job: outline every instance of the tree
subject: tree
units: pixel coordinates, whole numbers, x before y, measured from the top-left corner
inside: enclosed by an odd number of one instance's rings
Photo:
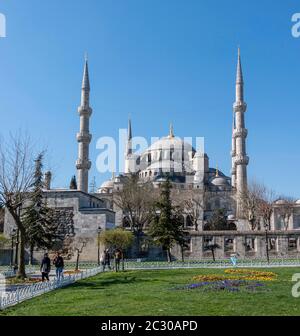
[[[294,199],[290,197],[282,196],[278,198],[283,201],[283,202],[278,205],[278,207],[276,206],[279,215],[282,219],[284,224],[284,229],[287,230],[288,230],[289,224],[290,219],[293,213],[293,211],[295,203],[295,199]]]
[[[9,239],[8,239],[2,234],[0,234],[0,249],[3,248],[4,248],[8,245],[9,241]]]
[[[126,177],[124,183],[123,188],[115,193],[113,197],[113,201],[116,206],[122,210],[125,219],[131,230],[135,235],[137,239],[138,251],[140,251],[141,236],[142,232],[146,225],[150,223],[153,216],[154,198],[155,192],[153,186],[151,182],[139,183],[139,178],[138,174],[133,173]]]
[[[100,235],[100,241],[108,248],[115,249],[113,250],[118,249],[121,251],[122,257],[122,267],[124,271],[124,252],[127,248],[131,246],[133,242],[133,233],[129,231],[127,231],[121,228],[117,228],[115,229],[102,231]]]
[[[248,220],[250,228],[253,232],[256,229],[260,230],[260,203],[264,196],[265,190],[265,186],[262,185],[254,181],[252,181],[248,186],[246,191],[239,195],[241,203],[241,207],[242,215]]]
[[[274,191],[262,185],[262,189],[263,191],[261,199],[258,206],[259,214],[260,218],[262,219],[265,230],[265,241],[267,260],[269,264],[269,243],[268,232],[271,228],[271,222],[272,216],[274,209],[274,204],[276,197]]]
[[[8,141],[0,140],[0,204],[6,208],[14,220],[20,234],[19,255],[19,263],[17,273],[17,277],[23,279],[26,277],[25,268],[25,252],[26,230],[21,220],[21,207],[30,197],[30,191],[34,178],[34,173],[33,148],[31,144],[30,138],[20,133],[16,135],[10,135]]]
[[[42,168],[43,166],[43,154],[39,154],[35,161],[35,167],[34,178],[28,202],[29,205],[23,209],[21,219],[26,231],[26,241],[30,248],[30,262],[32,262],[34,246],[43,249],[49,249],[53,246],[56,236],[57,226],[53,220],[52,211],[47,205],[43,198],[43,189],[44,185]]]
[[[215,250],[221,248],[220,245],[216,244],[217,243],[208,242],[208,243],[204,248],[204,250],[208,250],[211,251],[213,259],[214,262],[215,260]]]
[[[209,231],[215,231],[232,230],[236,230],[235,224],[231,223],[229,223],[227,219],[226,210],[224,209],[216,209],[213,213],[211,217],[204,226],[204,230]]]
[[[70,182],[70,189],[73,190],[77,190],[77,184],[76,177],[77,176],[73,175]]]
[[[163,250],[167,251],[167,256],[168,262],[171,262],[171,248],[177,243],[183,248],[185,239],[185,235],[181,220],[180,219],[178,208],[172,205],[171,197],[170,197],[172,185],[171,184],[169,178],[167,178],[166,182],[162,183],[160,193],[160,200],[156,204],[156,215],[152,221],[149,231],[150,236],[151,236],[156,244],[162,246]]]
[[[181,211],[188,216],[192,223],[195,230],[198,231],[198,222],[205,208],[206,200],[207,202],[208,193],[202,190],[194,189],[192,190],[188,190],[188,192],[181,191],[172,193],[171,197],[175,204],[183,210]]]

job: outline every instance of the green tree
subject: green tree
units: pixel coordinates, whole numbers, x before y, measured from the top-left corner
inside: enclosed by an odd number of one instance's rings
[[[35,162],[35,167],[34,178],[30,195],[29,204],[23,211],[21,219],[26,231],[26,242],[30,248],[30,261],[32,261],[34,246],[42,249],[46,248],[47,249],[51,248],[54,242],[56,235],[56,226],[52,220],[52,212],[50,208],[48,208],[43,196],[43,189],[44,185],[42,168],[43,154],[39,154]]]
[[[70,189],[73,190],[77,190],[77,184],[76,177],[77,176],[73,175],[70,182]]]
[[[9,241],[9,239],[8,239],[2,234],[0,234],[0,248],[3,248],[8,245]]]
[[[122,267],[124,271],[124,253],[126,249],[132,245],[134,238],[133,234],[131,231],[127,231],[121,228],[117,228],[110,230],[106,230],[101,233],[99,238],[100,242],[104,244],[106,248],[117,249],[121,250],[122,258]]]
[[[156,244],[161,246],[167,253],[168,262],[171,262],[171,249],[176,243],[181,246],[182,252],[185,245],[185,233],[183,229],[182,221],[180,219],[178,208],[172,205],[171,196],[170,198],[172,186],[168,177],[167,180],[161,185],[160,196],[160,200],[156,204],[156,214],[153,219],[149,230],[149,234],[153,239]]]

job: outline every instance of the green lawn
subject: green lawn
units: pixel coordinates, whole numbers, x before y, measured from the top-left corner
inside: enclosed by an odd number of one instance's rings
[[[225,274],[222,269],[196,269],[137,271],[129,271],[121,273],[106,273],[78,282],[71,286],[46,294],[0,312],[0,315],[26,315],[30,316],[47,315],[96,315],[100,316],[109,315],[146,315],[150,316],[179,315],[300,315],[300,298],[292,298],[291,289],[294,284],[291,280],[293,274],[300,272],[300,268],[272,268],[265,271],[272,271],[278,274],[278,280],[266,283],[269,291],[258,293],[239,292],[235,293],[221,291],[215,292],[204,292],[198,289],[190,290],[170,290],[173,286],[196,282],[192,280],[193,275],[208,274]]]

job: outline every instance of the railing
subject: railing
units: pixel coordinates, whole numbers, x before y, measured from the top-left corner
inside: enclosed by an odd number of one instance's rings
[[[98,266],[97,268],[89,269],[85,271],[72,275],[66,276],[60,281],[54,280],[47,282],[41,282],[34,284],[30,285],[22,286],[13,291],[9,292],[0,293],[0,309],[4,309],[10,306],[14,305],[31,298],[35,297],[53,290],[67,286],[79,280],[87,278],[95,275],[101,272],[102,268]]]
[[[97,267],[67,276],[66,276],[60,281],[54,280],[47,282],[39,282],[35,284],[21,286],[15,290],[2,293],[0,292],[0,309],[4,309],[10,306],[17,304],[21,302],[51,291],[60,288],[70,285],[79,280],[87,278],[96,275],[102,271],[102,267]],[[170,263],[163,261],[153,261],[127,260],[124,263],[124,270],[150,270],[171,269],[204,268],[231,268],[233,266],[229,260],[225,259],[223,260],[208,260],[194,261],[190,260],[183,262],[177,261]],[[257,268],[264,267],[264,268],[271,267],[293,267],[300,266],[300,259],[287,259],[283,258],[281,259],[271,259],[269,263],[265,260],[259,259],[244,260],[242,259],[237,261],[236,267],[253,267]],[[9,276],[12,271],[2,272],[5,277]]]

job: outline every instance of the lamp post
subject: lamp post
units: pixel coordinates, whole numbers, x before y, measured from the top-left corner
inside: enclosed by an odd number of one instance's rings
[[[100,266],[100,240],[101,228],[99,225],[97,232],[97,239],[98,255],[98,266]]]
[[[268,265],[270,261],[269,259],[269,255],[268,240],[268,225],[265,225],[265,239],[266,253],[267,259]]]

